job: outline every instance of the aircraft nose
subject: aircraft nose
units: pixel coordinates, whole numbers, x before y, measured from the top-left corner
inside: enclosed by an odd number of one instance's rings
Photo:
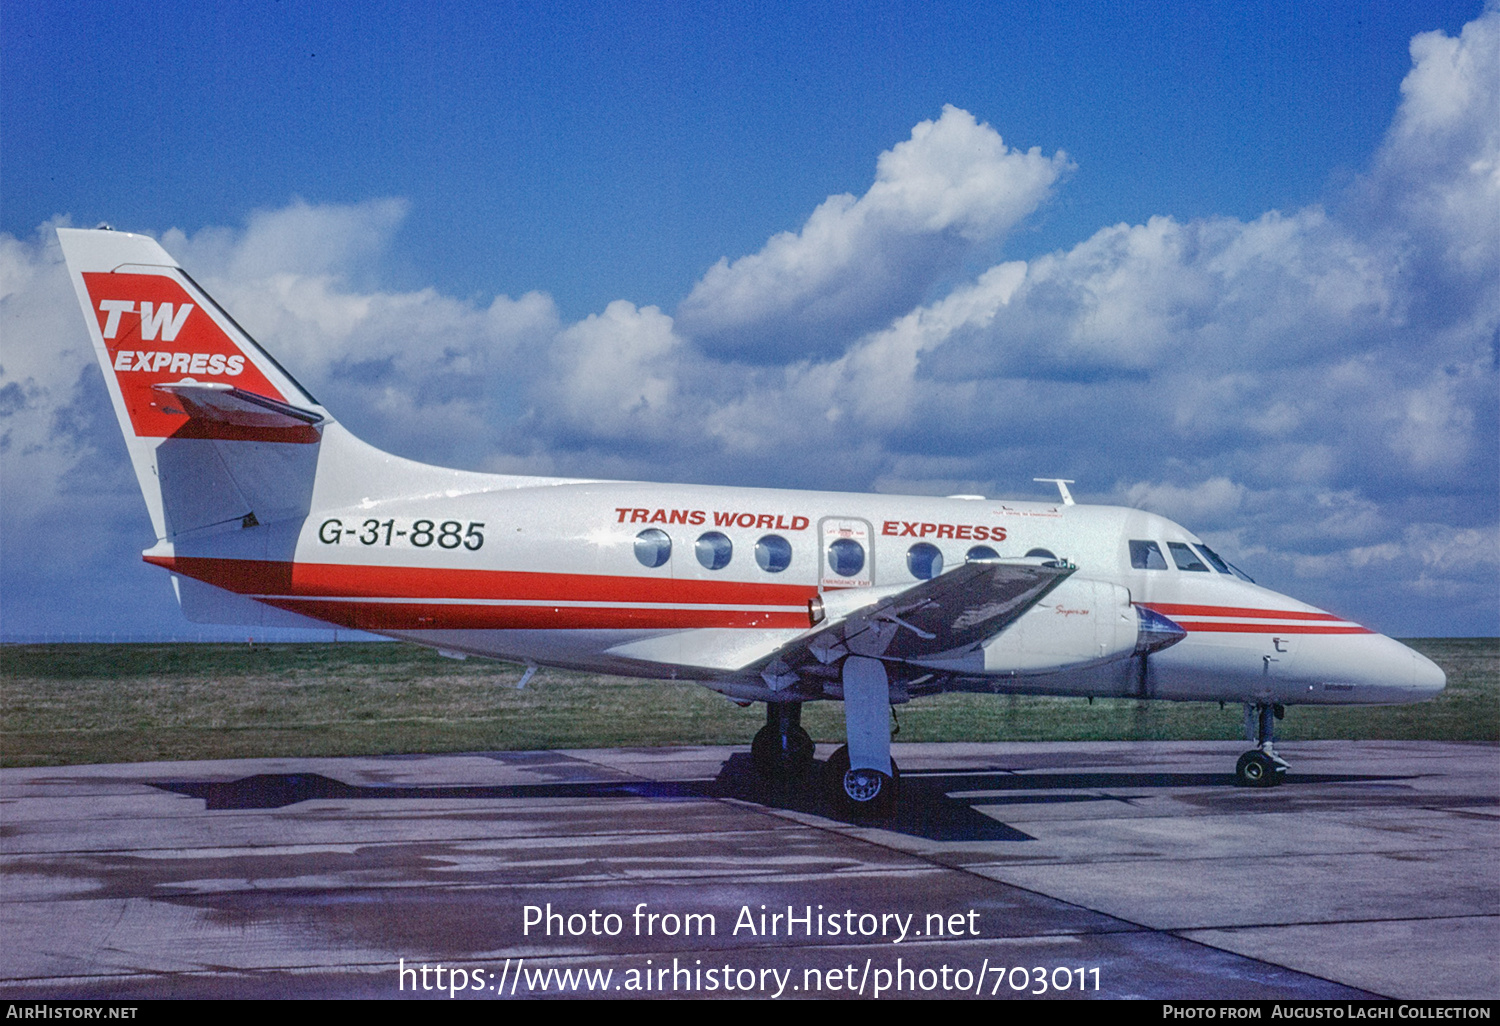
[[[1431,695],[1436,695],[1446,688],[1446,674],[1438,665],[1424,655],[1410,649],[1413,665],[1413,688]]]
[[[1382,704],[1402,704],[1428,700],[1443,690],[1447,681],[1443,670],[1429,659],[1398,641],[1382,634],[1372,632],[1360,634],[1337,634],[1311,638],[1296,650],[1296,673],[1315,688],[1318,682],[1334,684],[1335,693],[1348,695],[1348,700],[1357,703]]]

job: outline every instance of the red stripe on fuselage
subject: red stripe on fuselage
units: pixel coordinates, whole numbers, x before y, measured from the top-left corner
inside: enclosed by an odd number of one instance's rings
[[[1138,604],[1168,617],[1189,616],[1235,617],[1253,619],[1308,620],[1340,622],[1346,622],[1343,618],[1330,613],[1256,608],[1146,602]]]
[[[238,594],[292,594],[293,563],[275,561],[189,557],[170,557],[143,555],[144,561],[184,576],[196,579]]]
[[[1180,621],[1173,621],[1189,632],[1255,633],[1272,634],[1371,634],[1375,631],[1357,625],[1267,624]]]
[[[648,609],[599,607],[513,606],[369,602],[334,600],[276,598],[261,600],[273,606],[343,626],[371,631],[479,629],[502,630],[541,629],[684,629],[718,627],[749,628],[808,628],[808,613],[801,611],[774,612],[680,608],[674,609]]]
[[[276,606],[340,624],[371,629],[462,629],[772,627],[808,626],[806,602],[818,592],[814,586],[599,575],[302,563],[198,557],[146,557],[147,562],[233,592],[253,596]],[[548,606],[548,602],[665,603],[689,607],[672,609]],[[422,599],[520,600],[536,605],[427,604]],[[783,606],[787,610],[692,609],[693,605]],[[360,599],[412,600],[374,603]]]

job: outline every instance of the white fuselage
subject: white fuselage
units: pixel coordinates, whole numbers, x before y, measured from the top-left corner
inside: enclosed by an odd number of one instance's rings
[[[971,658],[933,675],[925,689],[1295,704],[1401,703],[1428,698],[1443,687],[1443,673],[1423,656],[1378,633],[1215,568],[1195,536],[1165,518],[1126,508],[966,498],[937,498],[682,485],[494,477],[420,466],[379,454],[330,424],[322,445],[345,456],[319,473],[305,518],[185,539],[152,551],[147,559],[269,606],[315,620],[405,638],[454,652],[640,676],[694,679],[740,699],[773,699],[759,674],[736,672],[810,630],[808,600],[823,593],[900,590],[932,574],[934,554],[950,570],[971,558],[1021,558],[1039,550],[1077,565],[1073,579]],[[1107,634],[1111,594],[1163,614],[1188,631],[1186,639],[1150,657],[1147,671]]]

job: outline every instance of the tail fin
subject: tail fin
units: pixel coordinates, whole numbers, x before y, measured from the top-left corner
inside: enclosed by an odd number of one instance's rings
[[[172,571],[184,614],[198,622],[307,626],[316,622],[246,598],[286,579],[295,562],[299,536],[317,497],[320,508],[336,508],[394,494],[461,493],[520,487],[557,481],[481,474],[424,465],[379,451],[351,436],[150,237],[103,230],[58,229],[59,239],[158,540],[143,558]],[[185,568],[210,564],[233,572],[204,575]]]
[[[301,523],[310,509],[324,431],[333,424],[326,411],[149,237],[113,231],[58,229],[60,243],[158,541],[144,558],[173,569],[184,556],[205,555],[262,561],[290,560]],[[180,575],[173,580],[185,615],[199,622],[300,625],[313,623]]]
[[[105,230],[58,229],[59,239],[158,540],[250,522],[263,523],[305,511],[326,411],[149,237]],[[300,463],[291,481],[284,474]]]

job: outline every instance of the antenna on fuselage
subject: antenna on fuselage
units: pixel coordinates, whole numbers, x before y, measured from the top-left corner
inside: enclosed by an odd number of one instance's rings
[[[1064,505],[1072,505],[1076,504],[1067,486],[1069,484],[1076,482],[1071,479],[1065,479],[1043,478],[1033,478],[1034,481],[1039,482],[1053,483],[1058,487]]]

